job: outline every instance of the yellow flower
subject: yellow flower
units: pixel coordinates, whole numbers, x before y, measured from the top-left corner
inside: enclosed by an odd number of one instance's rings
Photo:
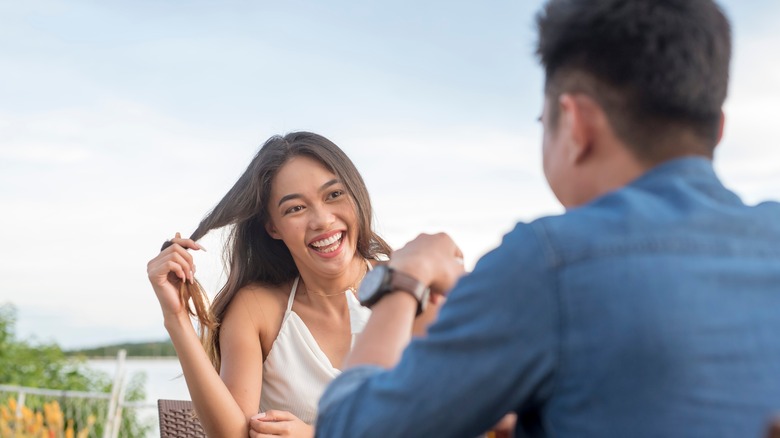
[[[35,420],[36,432],[37,432],[43,429],[44,420],[43,418],[43,414],[40,412],[36,412],[35,416]]]
[[[91,431],[97,419],[95,415],[91,414],[86,417],[84,427],[76,431],[74,418],[66,418],[58,402],[54,400],[43,404],[42,409],[34,410],[26,406],[19,406],[15,398],[9,398],[7,404],[0,404],[0,438],[88,438]],[[21,407],[21,418],[15,418],[16,410]]]
[[[33,419],[33,411],[27,407],[25,406],[23,407],[22,408],[22,421],[26,423],[32,423]]]
[[[65,438],[74,438],[74,424],[73,419],[69,419],[68,421],[68,425],[65,431]]]
[[[0,437],[4,437],[3,438],[12,436],[12,430],[6,421],[0,421]]]

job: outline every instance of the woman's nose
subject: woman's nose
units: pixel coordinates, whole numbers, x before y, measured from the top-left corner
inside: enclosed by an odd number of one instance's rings
[[[335,222],[335,215],[325,206],[310,208],[310,212],[312,213],[310,221],[310,227],[315,230],[325,229],[329,229],[331,225]]]

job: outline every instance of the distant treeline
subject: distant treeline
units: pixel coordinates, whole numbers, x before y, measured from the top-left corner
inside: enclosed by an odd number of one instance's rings
[[[89,357],[116,357],[119,350],[123,349],[127,351],[127,357],[175,357],[176,355],[173,345],[170,341],[161,341],[158,342],[124,343],[85,349],[67,351],[66,354],[71,355],[79,355]]]

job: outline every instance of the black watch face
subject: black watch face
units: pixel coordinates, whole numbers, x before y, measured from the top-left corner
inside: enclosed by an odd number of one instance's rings
[[[377,266],[365,275],[358,289],[358,299],[361,303],[365,303],[371,300],[379,291],[386,276],[388,267],[384,266]]]

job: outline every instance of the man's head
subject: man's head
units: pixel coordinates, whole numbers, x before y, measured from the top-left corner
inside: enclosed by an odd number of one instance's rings
[[[537,52],[546,74],[545,94],[546,98],[545,121],[546,136],[555,137],[561,128],[561,116],[566,110],[566,99],[571,98],[570,104],[582,103],[591,104],[602,114],[612,136],[640,163],[647,167],[678,156],[697,155],[711,157],[721,135],[722,123],[721,108],[727,93],[731,47],[729,23],[719,7],[711,0],[550,0],[537,17],[539,36]]]

